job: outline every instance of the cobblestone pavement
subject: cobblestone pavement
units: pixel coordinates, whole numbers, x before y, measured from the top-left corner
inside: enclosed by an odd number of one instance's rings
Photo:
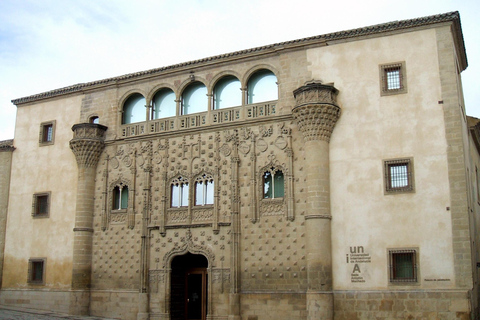
[[[32,309],[24,310],[18,309],[14,310],[0,306],[0,320],[56,320],[60,319],[81,320],[112,320],[114,319],[101,318],[97,317],[81,316],[75,316],[63,314],[58,314],[51,312],[31,310]]]

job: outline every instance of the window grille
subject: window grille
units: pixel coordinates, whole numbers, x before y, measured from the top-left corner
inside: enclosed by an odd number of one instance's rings
[[[380,66],[381,90],[381,95],[389,95],[393,94],[406,93],[406,79],[405,77],[406,71],[404,62],[398,62],[400,63],[389,64]]]
[[[417,282],[417,271],[416,250],[389,250],[390,276],[390,282]]]
[[[411,159],[398,159],[396,160],[389,160],[384,162],[385,182],[386,192],[390,193],[399,192],[406,192],[413,191],[413,168]]]
[[[385,69],[386,77],[386,86],[387,90],[396,90],[401,89],[401,70],[400,66],[396,66],[394,67],[390,67]]]

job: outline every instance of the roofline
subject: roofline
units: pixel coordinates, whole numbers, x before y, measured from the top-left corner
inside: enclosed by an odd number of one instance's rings
[[[187,67],[200,66],[209,63],[241,57],[264,52],[280,50],[321,43],[362,37],[418,27],[448,22],[453,22],[453,36],[459,53],[462,72],[468,65],[460,20],[460,15],[458,11],[441,14],[412,19],[396,21],[359,28],[342,31],[315,36],[247,49],[205,58],[139,72],[131,73],[119,76],[91,82],[77,84],[25,97],[12,100],[11,102],[16,105],[59,96],[66,94],[74,93],[100,85],[108,85],[120,81],[133,79],[148,75],[160,74],[167,71],[171,71]]]

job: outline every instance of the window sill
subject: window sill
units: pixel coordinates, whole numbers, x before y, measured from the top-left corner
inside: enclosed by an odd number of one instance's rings
[[[402,189],[393,189],[385,190],[385,195],[391,195],[402,194],[415,193],[415,189],[411,188],[407,189],[406,188]]]
[[[48,142],[41,142],[39,143],[39,147],[54,145],[54,142],[52,141]]]
[[[400,89],[395,89],[385,90],[381,92],[381,96],[390,96],[394,95],[403,94],[407,93],[407,92],[406,88],[402,88]]]
[[[388,284],[390,286],[397,286],[395,287],[402,286],[410,287],[413,286],[420,286],[420,282],[417,280],[416,282],[415,280],[409,281],[394,281],[390,280]]]
[[[261,199],[261,201],[270,202],[282,202],[284,201],[284,197],[280,197],[276,198],[265,198]]]
[[[48,213],[46,214],[36,214],[32,215],[32,218],[36,219],[40,219],[49,218],[49,214]]]
[[[112,209],[111,212],[112,214],[123,213],[127,213],[127,209]]]

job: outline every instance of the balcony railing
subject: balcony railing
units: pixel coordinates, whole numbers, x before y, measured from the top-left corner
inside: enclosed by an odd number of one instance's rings
[[[276,101],[271,101],[262,103],[223,109],[209,111],[205,112],[160,119],[151,120],[143,122],[122,125],[122,137],[128,137],[152,134],[157,133],[175,131],[179,131],[191,128],[196,128],[219,124],[236,122],[271,116],[276,114]]]

